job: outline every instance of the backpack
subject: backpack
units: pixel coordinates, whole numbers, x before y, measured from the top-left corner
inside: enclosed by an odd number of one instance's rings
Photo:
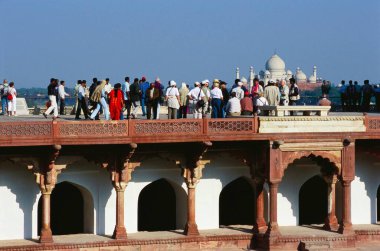
[[[4,96],[8,96],[9,88],[8,86],[4,86],[1,91],[1,95]]]

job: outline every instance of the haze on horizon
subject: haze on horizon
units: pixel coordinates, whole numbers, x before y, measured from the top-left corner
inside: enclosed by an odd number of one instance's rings
[[[286,67],[294,72],[298,65],[309,77],[315,64],[318,68],[318,76],[338,83],[341,79],[362,81],[369,78],[372,83],[380,83],[380,1],[376,0],[361,1],[357,0],[334,1],[326,0],[284,0],[280,1],[236,0],[232,1],[220,0],[167,0],[163,1],[151,0],[128,1],[74,0],[0,0],[0,10],[3,15],[0,24],[0,79],[6,78],[16,83],[16,87],[45,87],[51,77],[66,80],[68,87],[72,87],[77,79],[110,78],[112,83],[122,82],[125,76],[136,77],[146,76],[151,81],[158,75],[164,83],[173,78],[178,83],[184,81],[191,85],[196,80],[219,78],[231,83],[235,74],[235,68],[240,67],[241,75],[248,77],[249,66],[254,66],[256,73],[265,68],[265,62],[276,50],[286,63]]]

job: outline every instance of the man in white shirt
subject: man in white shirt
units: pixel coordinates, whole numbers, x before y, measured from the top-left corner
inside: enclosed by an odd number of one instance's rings
[[[125,107],[127,111],[127,119],[129,119],[131,110],[130,93],[130,79],[129,77],[125,77],[125,81],[122,85],[122,90],[124,98],[124,101]],[[124,114],[123,117],[124,119]]]
[[[69,94],[65,92],[65,81],[61,80],[63,81],[60,81],[60,84],[58,88],[58,94],[60,102],[60,115],[65,115],[65,98],[66,96],[70,96]]]
[[[194,115],[194,118],[198,118],[201,119],[202,117],[203,112],[206,108],[204,103],[203,106],[198,105],[199,103],[197,102],[204,99],[205,95],[201,90],[199,81],[194,83],[194,87],[188,94],[190,107],[191,111]]]
[[[236,92],[232,92],[231,95],[231,99],[229,99],[229,100],[226,107],[227,114],[230,116],[240,116],[241,114],[241,105],[240,101],[236,96]]]
[[[210,93],[211,97],[211,101],[212,109],[211,118],[222,118],[222,107],[223,95],[221,90],[219,87],[219,80],[215,79],[213,83],[213,88]]]
[[[233,89],[232,89],[231,93],[236,93],[236,98],[240,100],[239,101],[243,99],[244,97],[244,90],[242,88],[243,84],[242,82],[238,82],[238,86]]]

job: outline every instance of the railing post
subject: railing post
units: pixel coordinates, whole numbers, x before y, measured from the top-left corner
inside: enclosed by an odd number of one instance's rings
[[[206,135],[208,134],[208,119],[207,118],[203,118],[203,134]]]
[[[133,129],[134,131],[134,121],[130,119],[128,119],[128,137],[130,137],[134,136]]]
[[[59,137],[59,126],[57,121],[55,120],[53,120],[52,123],[52,127],[53,141],[57,140],[55,139]]]

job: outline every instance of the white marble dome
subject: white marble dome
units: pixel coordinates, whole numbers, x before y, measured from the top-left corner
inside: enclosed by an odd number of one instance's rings
[[[285,62],[276,54],[274,54],[267,60],[266,65],[266,70],[271,71],[269,72],[278,71],[285,72]]]
[[[307,77],[305,73],[303,73],[303,71],[299,68],[297,68],[296,76],[295,77],[297,82],[302,81],[307,81]]]
[[[317,79],[318,78],[314,75],[311,75],[309,78],[309,82],[312,83],[316,83]]]

